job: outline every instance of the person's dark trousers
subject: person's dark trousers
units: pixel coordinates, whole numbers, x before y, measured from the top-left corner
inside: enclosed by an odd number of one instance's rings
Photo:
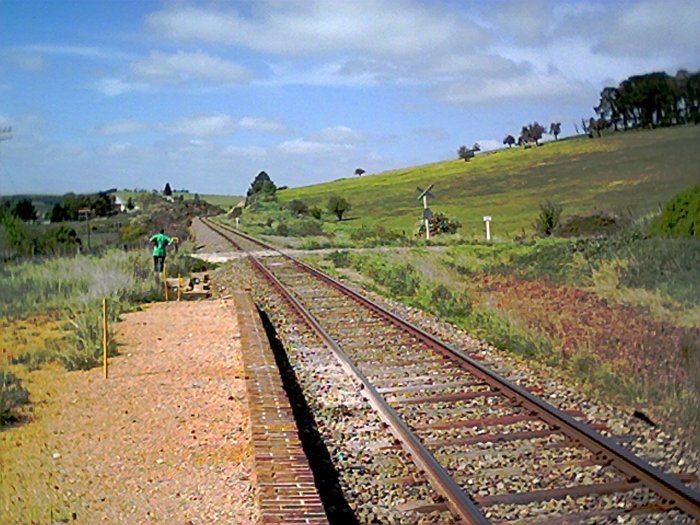
[[[153,257],[154,261],[154,271],[157,273],[162,273],[164,264],[164,261],[165,257],[163,256],[155,256]]]

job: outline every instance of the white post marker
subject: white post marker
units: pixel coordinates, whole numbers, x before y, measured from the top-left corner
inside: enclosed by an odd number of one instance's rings
[[[238,228],[240,223],[240,218],[238,217],[235,218],[236,223],[236,227]]]
[[[430,240],[430,225],[429,218],[427,217],[425,218],[426,236],[426,240]],[[423,196],[423,200],[424,210],[428,209],[427,198],[427,191]]]
[[[419,193],[418,200],[422,200],[423,204],[423,219],[425,223],[426,231],[426,240],[430,240],[430,221],[432,217],[432,213],[428,206],[427,199],[430,195],[430,197],[435,197],[430,191],[434,186],[434,184],[430,184],[428,188],[424,190],[419,187],[416,188]]]
[[[491,240],[490,227],[490,221],[492,220],[491,216],[484,216],[483,219],[485,223],[485,227],[486,241],[490,241]]]

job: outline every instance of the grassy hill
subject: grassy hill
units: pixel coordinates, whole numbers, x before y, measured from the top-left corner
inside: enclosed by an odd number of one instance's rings
[[[463,225],[461,232],[466,237],[483,235],[483,215],[492,215],[492,230],[497,238],[511,238],[524,230],[530,233],[541,204],[549,200],[564,206],[563,216],[593,209],[606,210],[638,218],[659,210],[659,204],[668,200],[679,191],[698,182],[700,161],[700,126],[688,126],[654,130],[617,133],[594,139],[583,136],[547,143],[539,147],[526,150],[515,148],[480,155],[468,162],[453,160],[281,191],[277,194],[282,203],[298,198],[324,209],[330,195],[338,194],[348,200],[353,206],[346,221],[336,226],[341,229],[382,223],[385,227],[412,231],[421,215],[421,204],[417,199],[416,186],[426,187],[433,182],[436,198],[428,202],[432,210],[458,219]]]

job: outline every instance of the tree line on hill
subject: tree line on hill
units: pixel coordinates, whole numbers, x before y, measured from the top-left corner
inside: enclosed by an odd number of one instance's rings
[[[679,70],[674,77],[664,72],[656,72],[628,77],[617,86],[605,86],[600,94],[598,105],[592,108],[598,117],[582,118],[581,125],[584,133],[590,137],[601,136],[601,132],[607,129],[615,131],[700,123],[700,71],[692,73],[686,70]],[[561,123],[552,121],[548,130],[536,121],[522,127],[518,139],[508,133],[502,143],[510,147],[516,144],[523,147],[537,146],[545,133],[553,135],[556,141],[561,131]],[[472,148],[461,146],[458,150],[458,158],[469,161],[480,149],[476,143]],[[578,123],[574,122],[575,132],[579,133]]]
[[[81,210],[90,210],[91,216],[104,217],[115,214],[115,197],[111,192],[100,192],[96,194],[77,194],[69,193],[62,196],[58,202],[54,202],[53,206],[44,218],[54,223],[80,219]],[[19,198],[5,198],[0,201],[0,216],[11,215],[22,221],[27,222],[35,221],[39,219],[37,208],[29,197],[21,197]]]

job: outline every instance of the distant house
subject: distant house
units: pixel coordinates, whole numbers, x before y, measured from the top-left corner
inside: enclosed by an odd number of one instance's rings
[[[127,208],[126,205],[123,201],[119,196],[115,196],[113,206],[113,210],[118,213],[121,213],[126,212]]]

